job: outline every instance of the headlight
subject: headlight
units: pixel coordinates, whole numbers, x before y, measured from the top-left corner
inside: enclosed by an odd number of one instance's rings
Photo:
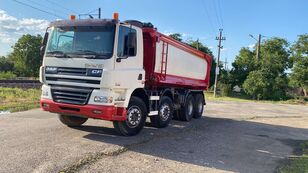
[[[49,94],[48,90],[42,90],[42,96],[49,96]]]
[[[113,99],[113,97],[99,96],[95,96],[94,98],[94,102],[107,103],[112,103]]]

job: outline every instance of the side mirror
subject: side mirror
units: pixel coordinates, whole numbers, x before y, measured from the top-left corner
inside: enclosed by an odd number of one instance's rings
[[[46,46],[44,45],[43,44],[40,48],[40,56],[43,56],[45,51]]]
[[[40,49],[40,55],[43,56],[45,51],[46,45],[48,40],[49,34],[50,33],[46,32],[42,41],[42,43]]]

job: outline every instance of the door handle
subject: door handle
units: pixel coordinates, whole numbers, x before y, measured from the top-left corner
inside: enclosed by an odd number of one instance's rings
[[[142,74],[139,74],[138,76],[138,80],[142,80]]]

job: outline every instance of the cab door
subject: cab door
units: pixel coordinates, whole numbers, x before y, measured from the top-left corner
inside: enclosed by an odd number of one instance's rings
[[[131,25],[119,25],[117,32],[117,37],[115,56],[115,74],[116,72],[115,79],[115,88],[120,88],[133,90],[136,88],[144,88],[145,72],[143,66],[143,46],[142,29]]]

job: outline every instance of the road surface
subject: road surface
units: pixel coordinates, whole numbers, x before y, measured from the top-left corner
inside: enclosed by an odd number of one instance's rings
[[[308,106],[272,104],[249,102],[209,102],[205,108],[204,116],[200,119],[189,122],[172,121],[169,127],[162,129],[153,128],[148,124],[139,135],[132,137],[121,137],[113,130],[111,122],[96,120],[90,120],[81,128],[69,128],[61,124],[55,114],[44,112],[39,109],[16,113],[0,115],[0,172],[117,172],[121,173],[126,172],[132,173],[137,172],[239,172],[273,172],[284,162],[286,158],[296,153],[298,144],[304,140],[308,140]]]

